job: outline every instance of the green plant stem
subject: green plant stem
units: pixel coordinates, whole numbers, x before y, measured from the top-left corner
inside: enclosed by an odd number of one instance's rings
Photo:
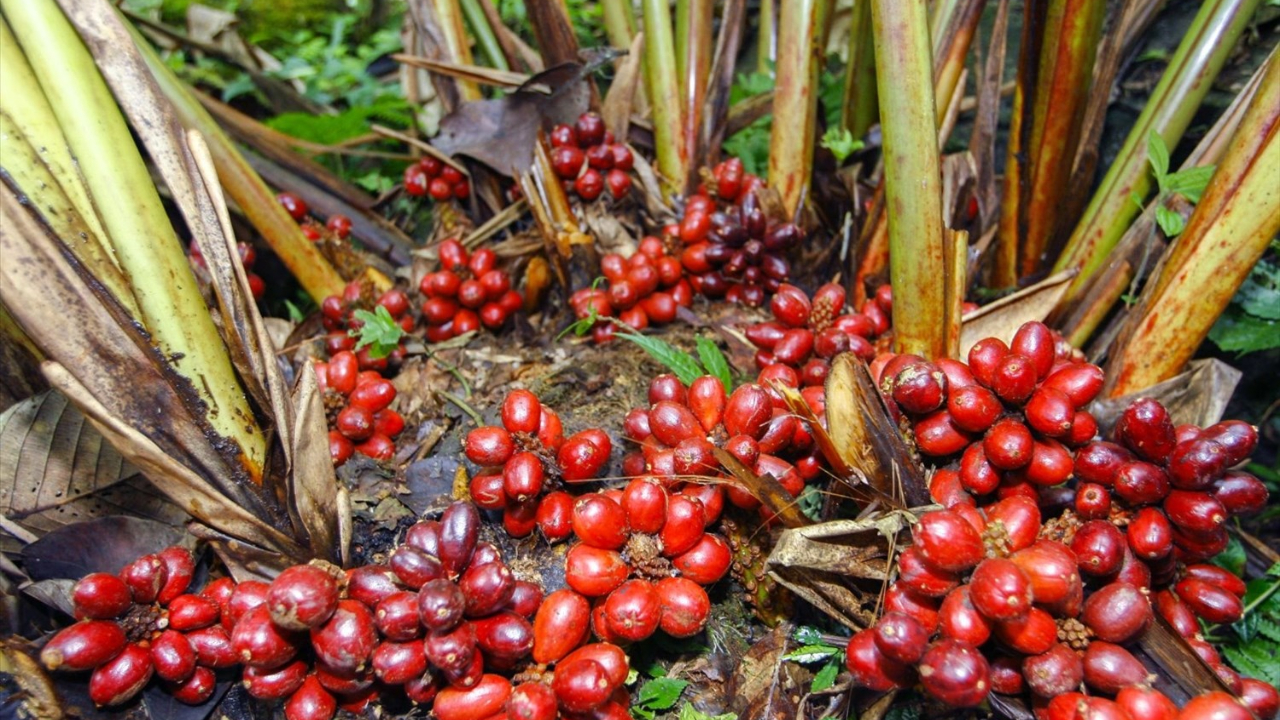
[[[683,130],[682,107],[670,10],[666,0],[643,0],[645,59],[645,76],[652,106],[652,117],[657,157],[657,167],[664,180],[664,194],[668,197],[685,192],[689,176],[690,153]]]
[[[883,145],[890,256],[890,274],[894,292],[895,352],[916,353],[928,358],[941,357],[945,352],[944,252],[940,170],[935,112],[921,112],[921,108],[935,108],[932,63],[924,3],[893,0],[874,0],[872,14]]]
[[[759,21],[757,43],[757,65],[756,72],[764,74],[772,74],[773,64],[776,60],[776,51],[777,47],[775,22],[777,15],[775,0],[760,0],[758,19]]]
[[[781,195],[785,212],[794,217],[808,191],[812,175],[813,156],[817,133],[817,104],[819,92],[819,79],[829,4],[828,0],[792,0],[781,15],[778,36],[778,53],[769,156],[768,184]]]
[[[610,45],[615,48],[622,49],[628,49],[637,30],[634,10],[629,0],[601,0],[603,22]]]
[[[465,28],[463,13],[459,0],[430,0],[443,37],[439,39],[447,50],[453,62],[464,65],[472,65],[473,61]],[[462,100],[467,101],[483,99],[483,95],[476,83],[469,80],[457,79],[456,83]]]
[[[876,88],[875,51],[871,25],[871,0],[854,0],[851,24],[849,31],[849,60],[846,66],[844,94],[841,119],[842,126],[850,132],[854,138],[862,138],[878,120],[878,100]]]
[[[510,70],[506,57],[482,7],[479,0],[460,0],[462,11],[481,51],[491,66],[501,70]]]
[[[132,287],[143,324],[172,367],[189,380],[207,406],[206,417],[215,431],[238,444],[243,463],[252,478],[261,479],[267,444],[245,396],[153,182],[111,94],[82,41],[53,0],[1,0],[0,5],[41,84],[79,166],[114,252]]]
[[[698,155],[697,143],[706,99],[712,53],[714,48],[712,32],[714,8],[714,0],[677,0],[676,33],[676,56],[682,102],[682,120],[685,143],[692,158]]]
[[[1171,149],[1177,145],[1203,99],[1262,0],[1207,0],[1202,5],[1141,114],[1133,125],[1125,143],[1072,234],[1053,268],[1054,272],[1075,268],[1079,273],[1068,289],[1055,315],[1059,315],[1076,300],[1139,211],[1132,198],[1135,194],[1145,200],[1153,186],[1146,155],[1146,140],[1151,131],[1157,132]]]

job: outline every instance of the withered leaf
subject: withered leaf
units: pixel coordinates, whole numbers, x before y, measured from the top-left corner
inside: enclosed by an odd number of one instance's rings
[[[959,358],[967,357],[970,348],[980,340],[989,337],[995,337],[1007,342],[1021,325],[1030,321],[1043,321],[1058,303],[1075,275],[1075,271],[1065,271],[1051,276],[1035,284],[989,304],[965,316],[962,328]]]
[[[1221,419],[1243,373],[1218,359],[1193,360],[1185,372],[1134,394],[1113,398],[1100,398],[1090,405],[1089,409],[1097,419],[1100,432],[1107,434],[1125,408],[1138,398],[1151,398],[1160,401],[1168,410],[1175,425],[1192,424],[1203,427],[1214,424]]]
[[[720,448],[713,446],[712,451],[721,465],[772,513],[787,527],[796,528],[810,524],[810,520],[801,512],[794,497],[772,475],[758,475],[732,455]]]
[[[79,578],[91,572],[117,573],[128,563],[143,555],[154,553],[173,545],[188,544],[192,541],[180,528],[148,520],[119,516],[112,516],[67,526],[54,531],[24,548],[22,552],[23,565],[32,580]]]
[[[808,687],[809,673],[801,665],[781,660],[788,650],[793,627],[788,623],[782,623],[759,641],[743,656],[730,684],[731,707],[740,720],[793,720],[798,717],[799,704]]]

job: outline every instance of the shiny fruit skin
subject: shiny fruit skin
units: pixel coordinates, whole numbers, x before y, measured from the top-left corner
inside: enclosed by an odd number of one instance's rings
[[[994,624],[994,633],[999,640],[1012,649],[1027,655],[1036,655],[1048,651],[1056,641],[1057,628],[1053,617],[1039,607],[1034,607],[1023,617]]]
[[[1178,707],[1163,693],[1155,689],[1138,686],[1131,686],[1122,689],[1117,693],[1115,702],[1128,713],[1131,720],[1175,720],[1178,713]]]
[[[973,439],[970,433],[966,432],[957,425],[947,410],[938,410],[926,416],[915,423],[913,429],[915,442],[922,453],[937,457],[952,455],[965,449]]]
[[[704,533],[696,545],[684,553],[674,558],[672,562],[681,575],[703,586],[711,585],[723,577],[728,571],[732,563],[732,553],[727,543],[716,534]]]
[[[124,650],[127,642],[123,630],[114,622],[95,620],[78,622],[60,631],[42,648],[40,658],[45,667],[52,670],[80,671],[93,669],[114,658]]]
[[[465,609],[466,599],[458,585],[442,578],[428,582],[421,587],[417,595],[417,608],[422,624],[429,630],[437,632],[447,632],[456,627],[463,617]]]
[[[535,517],[537,525],[545,538],[552,543],[568,538],[572,533],[572,514],[574,502],[574,498],[566,492],[560,491],[554,491],[543,497],[539,503]]]
[[[962,516],[950,509],[925,513],[913,529],[914,546],[918,548],[923,559],[937,569],[953,572],[961,572],[976,566],[983,558],[985,551],[981,537]]]
[[[1195,577],[1186,577],[1179,581],[1174,588],[1176,594],[1197,616],[1211,623],[1223,624],[1237,622],[1243,616],[1243,604],[1239,597],[1220,586]]]
[[[669,635],[679,638],[688,637],[700,632],[705,625],[710,612],[710,601],[706,592],[701,586],[686,578],[663,578],[654,584],[662,609],[660,628]]]
[[[364,668],[377,642],[377,633],[372,612],[363,604],[353,600],[342,600],[328,621],[311,630],[311,645],[317,659],[336,672],[356,673]]]
[[[1161,463],[1171,454],[1177,442],[1175,430],[1167,410],[1157,400],[1142,398],[1133,402],[1123,411],[1112,432],[1119,442],[1147,461]]]
[[[1122,464],[1112,479],[1114,494],[1133,506],[1139,506],[1153,504],[1163,500],[1169,493],[1170,487],[1168,475],[1160,466],[1147,462],[1135,461]]]
[[[573,531],[582,542],[597,548],[608,550],[617,550],[625,544],[629,535],[627,515],[622,506],[606,495],[598,493],[584,496],[575,502],[572,518]]]
[[[89,696],[97,707],[121,705],[136,696],[152,677],[154,668],[149,651],[137,644],[131,643],[115,657],[95,669],[89,678]]]
[[[504,427],[510,432],[515,433],[520,432],[537,434],[541,419],[541,405],[536,395],[530,391],[521,389],[510,391],[503,402],[500,415]]]
[[[197,657],[194,649],[183,634],[175,630],[167,629],[151,641],[150,654],[156,674],[164,680],[172,682],[182,682],[188,679],[196,669]]]
[[[706,514],[701,502],[683,495],[675,495],[668,499],[666,518],[659,534],[662,547],[662,554],[667,557],[675,557],[692,549],[703,536],[706,525]]]
[[[746,435],[758,439],[763,433],[767,424],[772,416],[772,401],[766,390],[757,385],[748,384],[739,387],[730,395],[725,408],[723,421],[727,434],[731,437],[737,435]]]
[[[520,452],[515,454],[503,465],[502,478],[502,485],[505,497],[517,502],[523,502],[540,494],[544,485],[545,474],[541,460],[533,452]]]
[[[1185,567],[1184,572],[1185,576],[1196,578],[1217,586],[1239,597],[1243,598],[1248,589],[1243,579],[1223,567],[1209,564],[1193,564]]]
[[[1226,692],[1218,691],[1212,691],[1200,695],[1192,699],[1179,711],[1178,720],[1254,720],[1251,712],[1234,697]]]
[[[332,614],[338,603],[339,589],[336,578],[324,569],[310,565],[299,565],[285,569],[269,586],[266,604],[271,614],[272,621],[283,628],[291,630],[306,630],[326,621]]]
[[[161,551],[157,554],[166,567],[166,578],[156,600],[162,604],[167,604],[180,595],[186,593],[195,572],[195,562],[194,558],[189,550],[180,546],[171,546]]]
[[[1093,520],[1087,522],[1078,529],[1072,542],[1071,549],[1077,556],[1081,572],[1095,576],[1104,576],[1116,572],[1120,567],[1127,541],[1123,533],[1107,520]]]
[[[450,578],[459,576],[469,563],[477,541],[481,521],[476,507],[471,503],[456,501],[445,510],[440,519],[440,534],[438,556]]]
[[[651,477],[639,477],[630,481],[623,492],[622,507],[626,516],[626,524],[633,532],[655,534],[660,530],[666,519],[668,500],[668,494],[665,488]]]
[[[133,602],[132,594],[128,585],[117,576],[106,573],[92,573],[80,579],[75,585],[72,591],[72,600],[77,619],[108,619],[116,617],[127,611]]]
[[[969,582],[971,601],[976,609],[989,619],[999,621],[1017,618],[1025,614],[1034,600],[1030,578],[1017,565],[1008,559],[993,558],[982,561],[975,569]]]
[[[1081,580],[1077,567],[1077,559],[1068,547],[1056,541],[1040,540],[1029,547],[1016,552],[1009,558],[1029,577],[1034,598],[1038,602],[1044,604],[1055,604],[1067,598],[1075,588],[1080,588]]]
[[[1208,493],[1179,490],[1170,490],[1163,503],[1163,509],[1173,523],[1186,533],[1209,535],[1218,531],[1228,519],[1228,513],[1221,503]]]
[[[963,641],[978,648],[990,638],[992,631],[989,621],[973,607],[970,597],[970,589],[966,584],[952,591],[943,601],[937,613],[937,624],[941,637]]]
[[[918,549],[914,547],[908,547],[898,555],[898,581],[917,594],[929,597],[944,597],[960,584],[960,577],[956,574],[934,568],[923,559]]]
[[[557,665],[552,683],[552,687],[562,709],[571,712],[583,713],[588,712],[604,704],[613,692],[614,686],[609,680],[603,667],[592,659],[583,657],[567,659]]]
[[[295,657],[298,649],[293,637],[289,632],[278,628],[272,621],[268,608],[264,605],[259,605],[248,611],[236,624],[231,634],[232,647],[239,661],[246,665],[263,668],[273,668],[281,666]]]
[[[181,683],[168,688],[169,694],[180,702],[189,705],[200,705],[210,698],[216,688],[217,679],[212,669],[202,667],[196,667],[190,678]],[[299,720],[298,718],[290,717],[286,720]]]
[[[1116,582],[1105,586],[1092,594],[1085,602],[1081,619],[1094,633],[1098,639],[1120,645],[1138,636],[1150,624],[1153,613],[1149,602],[1138,587],[1123,582]]]
[[[533,655],[535,662],[546,664],[561,659],[585,640],[590,619],[591,609],[587,599],[572,590],[560,589],[548,595],[534,617],[533,628]]]
[[[651,582],[641,579],[633,579],[625,582],[607,596],[604,608],[605,618],[613,634],[625,640],[635,642],[645,639],[654,633],[658,628],[662,613],[662,608],[658,595]]]
[[[999,417],[1003,410],[1001,403],[994,393],[982,386],[977,384],[951,389],[947,398],[947,409],[954,424],[966,432],[980,433],[987,431]]]
[[[388,640],[402,642],[419,637],[423,633],[418,608],[418,593],[406,591],[399,591],[384,599],[376,605],[374,610],[375,624],[380,634]]]
[[[607,463],[612,447],[607,435],[600,433],[587,434],[591,431],[582,431],[566,439],[560,448],[557,457],[563,479],[567,482],[577,482],[595,478]]]
[[[988,461],[995,467],[1002,470],[1017,470],[1031,462],[1034,445],[1034,440],[1030,432],[1024,424],[1014,418],[1005,418],[995,423],[987,432],[983,441],[983,447]]]
[[[515,589],[515,578],[508,567],[499,561],[480,565],[472,564],[462,573],[457,584],[465,599],[464,608],[464,615],[469,618],[484,617],[497,611],[509,602]]]
[[[478,647],[484,652],[487,658],[503,661],[515,661],[528,655],[533,645],[533,628],[527,619],[510,611],[503,611],[492,615],[471,621],[475,629]]]
[[[1115,696],[1122,688],[1144,684],[1151,679],[1145,666],[1123,647],[1109,642],[1095,640],[1091,642],[1084,655],[1083,661],[1084,681],[1095,691]]]
[[[1241,703],[1259,719],[1274,718],[1280,710],[1280,692],[1273,686],[1255,678],[1242,678],[1240,692],[1238,693]]]
[[[507,717],[511,720],[556,720],[558,708],[555,694],[549,685],[539,682],[525,682],[515,687],[506,706]]]
[[[852,674],[855,685],[877,692],[884,692],[892,689],[910,686],[914,681],[914,675],[908,665],[894,660],[882,653],[875,640],[875,632],[869,628],[855,634],[851,639],[846,649],[845,666]]]
[[[167,567],[157,553],[141,557],[127,565],[120,571],[119,576],[129,586],[134,602],[142,604],[148,604],[156,601],[167,578]]]
[[[510,433],[504,428],[492,426],[487,426],[470,430],[464,442],[464,450],[468,459],[480,466],[501,466],[514,454],[515,445]]]
[[[284,706],[285,720],[329,720],[336,714],[337,706],[335,698],[323,687],[315,676],[308,676],[301,686],[289,697]]]
[[[185,637],[196,653],[198,662],[200,666],[216,669],[231,667],[237,663],[238,659],[229,635],[221,626],[215,626],[186,633]]]
[[[1089,404],[1101,390],[1105,381],[1104,375],[1098,366],[1085,363],[1073,363],[1062,367],[1050,374],[1041,386],[1055,389],[1064,393],[1075,407],[1082,408]]]
[[[989,666],[986,660],[978,650],[972,646],[956,640],[940,640],[932,645],[921,659],[918,669],[923,686],[929,694],[952,707],[975,707],[985,699],[990,689]]]
[[[1026,658],[1023,663],[1022,668],[1027,684],[1036,695],[1045,698],[1051,698],[1073,690],[1078,687],[1085,675],[1085,668],[1078,654],[1068,646],[1058,643],[1047,652]]]
[[[606,595],[623,583],[631,570],[618,552],[591,547],[581,542],[569,549],[566,559],[566,581],[571,588],[588,597],[597,597]]]
[[[884,656],[899,663],[913,664],[919,661],[927,648],[929,640],[929,633],[919,621],[905,613],[893,612],[884,614],[874,627],[873,632],[875,645]]]
[[[307,677],[308,665],[305,661],[296,660],[282,667],[269,669],[247,667],[242,674],[242,682],[249,695],[260,700],[278,700],[289,696],[299,688]]]
[[[1014,495],[1000,500],[987,506],[983,509],[988,527],[998,523],[1003,525],[1009,544],[1009,549],[1014,552],[1030,546],[1036,541],[1041,527],[1041,515],[1036,500],[1030,497]]]
[[[450,687],[442,689],[435,697],[432,708],[437,720],[485,720],[503,709],[511,695],[512,689],[510,681],[498,675],[484,674],[472,687],[465,689]]]
[[[391,685],[401,685],[416,677],[421,677],[428,669],[423,643],[418,641],[397,642],[385,641],[377,645],[370,656],[370,663],[377,678],[384,683]]]
[[[726,392],[722,382],[718,378],[711,376],[701,376],[693,381],[688,390],[688,407],[698,421],[704,432],[711,433],[722,420],[728,400]]]
[[[1167,556],[1173,546],[1172,527],[1164,512],[1150,506],[1139,510],[1130,521],[1126,529],[1126,533],[1130,549],[1143,561],[1155,561]]]

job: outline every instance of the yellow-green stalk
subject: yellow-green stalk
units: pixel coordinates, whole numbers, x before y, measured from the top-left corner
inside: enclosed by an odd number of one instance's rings
[[[779,20],[776,76],[767,183],[781,194],[785,212],[794,217],[802,201],[807,195],[812,174],[813,156],[817,133],[817,105],[821,64],[824,57],[825,30],[829,8],[829,0],[791,0]]]
[[[862,138],[878,120],[878,100],[875,81],[875,53],[871,25],[871,0],[854,0],[849,36],[848,62],[846,66],[844,96],[841,119],[841,124],[855,138]]]
[[[645,53],[645,78],[652,110],[652,119],[657,158],[657,168],[664,181],[663,190],[667,197],[683,194],[689,179],[691,156],[683,129],[683,116],[670,9],[666,0],[642,0]]]
[[[506,57],[498,40],[481,5],[481,0],[460,0],[461,8],[471,32],[475,36],[478,47],[492,67],[502,70],[510,70]]]

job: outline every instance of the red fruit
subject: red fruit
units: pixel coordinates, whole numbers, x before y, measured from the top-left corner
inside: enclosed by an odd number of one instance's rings
[[[893,386],[893,398],[906,412],[914,414],[924,414],[932,411],[941,406],[946,397],[945,375],[932,364],[921,362],[907,366],[896,375]]]
[[[1025,682],[1022,671],[1022,659],[1009,655],[1002,654],[994,657],[990,662],[990,678],[992,691],[1003,695],[1019,695],[1025,690]]]
[[[964,489],[976,495],[985,495],[997,489],[1001,481],[1001,474],[987,461],[982,444],[975,443],[969,446],[965,451],[961,459],[958,478]]]
[[[148,604],[156,601],[162,588],[167,580],[167,566],[158,554],[150,554],[139,558],[126,566],[120,571],[119,576],[129,587],[134,602],[141,604]]]
[[[880,693],[896,688],[908,687],[914,683],[914,675],[908,665],[891,659],[877,647],[875,631],[868,629],[856,633],[851,639],[846,650],[845,664],[852,674],[854,684]]]
[[[683,440],[701,435],[701,426],[694,414],[684,405],[664,400],[656,403],[649,411],[649,426],[654,436],[665,445],[673,448]]]
[[[190,678],[196,669],[197,659],[196,652],[183,634],[175,630],[167,629],[151,640],[150,653],[153,666],[157,675],[163,679],[172,682],[182,682]]]
[[[1001,403],[994,393],[980,385],[972,385],[950,389],[947,398],[947,409],[954,424],[963,431],[978,433],[985,432],[998,418],[1003,410]]]
[[[501,562],[494,562],[482,565],[473,564],[464,571],[457,584],[465,599],[464,614],[469,618],[485,617],[499,610],[509,602],[514,591],[515,580],[509,568]]]
[[[1125,409],[1117,421],[1113,432],[1118,441],[1144,459],[1153,462],[1163,462],[1173,450],[1176,444],[1176,436],[1171,419],[1166,409],[1158,401],[1144,398],[1135,401]]]
[[[620,504],[602,494],[583,496],[575,503],[572,521],[574,532],[582,541],[591,546],[608,550],[620,549],[629,536],[625,512]]]
[[[944,597],[959,585],[960,577],[955,573],[939,570],[924,560],[918,548],[909,546],[898,555],[898,581],[914,593],[928,597]]]
[[[576,482],[595,478],[606,465],[612,449],[611,442],[606,434],[600,431],[587,430],[577,433],[566,440],[560,448],[557,457],[563,479],[567,482]]]
[[[306,678],[301,685],[289,698],[284,706],[286,720],[329,720],[335,715],[337,707],[335,698],[322,686],[317,678],[313,675]]]
[[[740,387],[732,393],[726,404],[723,419],[726,431],[729,436],[745,435],[758,439],[764,432],[768,423],[772,417],[772,401],[767,391],[755,384],[747,384]]]
[[[441,562],[436,558],[416,548],[406,545],[401,545],[392,550],[388,558],[388,567],[393,572],[400,583],[412,589],[419,589],[426,583],[441,577],[445,574]]]
[[[217,680],[213,671],[206,667],[196,667],[189,678],[177,685],[168,687],[167,690],[172,697],[187,705],[198,705],[203,703],[211,697],[216,687]],[[286,720],[306,720],[288,716]]]
[[[1213,438],[1198,437],[1177,443],[1169,458],[1167,467],[1173,486],[1185,490],[1203,490],[1211,486],[1214,480],[1227,468],[1229,459],[1226,449]]]
[[[376,380],[371,382],[360,384],[352,392],[349,399],[351,405],[365,408],[371,412],[375,413],[388,407],[395,398],[396,392],[394,385],[388,380]]]
[[[978,611],[990,620],[1007,620],[1020,617],[1026,613],[1034,599],[1030,579],[1016,564],[1006,559],[994,558],[985,560],[976,567],[969,582],[971,602]]]
[[[1240,597],[1220,586],[1195,577],[1187,577],[1175,584],[1174,591],[1192,612],[1208,622],[1221,624],[1239,621],[1243,614],[1243,607]]]
[[[1213,496],[1206,493],[1180,490],[1171,490],[1164,500],[1163,507],[1171,522],[1184,532],[1199,535],[1211,535],[1219,530],[1227,520],[1228,514],[1224,507]]]
[[[250,696],[262,700],[278,700],[287,697],[300,688],[308,674],[308,664],[300,659],[279,668],[267,669],[250,667],[243,670],[243,685]]]
[[[1033,597],[1037,603],[1052,605],[1067,598],[1082,584],[1077,569],[1077,558],[1066,546],[1058,542],[1047,540],[1040,540],[1034,544],[1011,555],[1009,559],[1025,573],[1030,581]]]
[[[1084,680],[1092,690],[1110,695],[1114,695],[1124,688],[1149,683],[1152,677],[1142,663],[1121,646],[1107,642],[1094,640],[1084,654],[1083,662]]]
[[[75,610],[75,614],[78,619],[111,619],[123,613],[134,603],[129,586],[117,576],[106,573],[92,573],[80,579],[75,585],[72,591],[72,600]]]
[[[1214,496],[1231,515],[1250,515],[1260,512],[1266,505],[1268,493],[1265,485],[1254,476],[1243,472],[1229,472],[1213,484],[1212,491]]]
[[[363,566],[347,571],[347,596],[361,602],[370,607],[374,607],[385,598],[401,590],[396,584],[395,575],[385,567],[371,566]],[[406,542],[416,540],[415,546],[421,547],[424,543],[418,538],[426,533],[414,533],[412,528],[406,535]],[[415,528],[425,523],[418,523]]]
[[[1211,691],[1192,698],[1180,711],[1178,715],[1178,720],[1253,720],[1253,714],[1239,700],[1226,692],[1216,691]]]
[[[1024,413],[1029,425],[1038,432],[1048,437],[1059,438],[1069,435],[1076,410],[1065,393],[1052,387],[1040,387],[1031,396],[1024,408]]]
[[[1243,462],[1251,456],[1256,448],[1258,440],[1257,429],[1244,421],[1236,420],[1224,420],[1204,430],[1203,437],[1217,441],[1226,451],[1228,456],[1227,463],[1229,467]]]
[[[311,630],[311,644],[317,659],[332,671],[354,673],[361,671],[365,666],[377,641],[377,634],[372,612],[363,604],[353,600],[341,600],[329,620],[323,624]]]
[[[598,170],[589,168],[579,176],[574,182],[574,189],[577,194],[585,200],[592,201],[598,198],[603,191],[604,187],[604,178]]]
[[[640,477],[632,480],[627,486],[623,494],[622,507],[626,515],[626,525],[636,532],[650,534],[656,534],[665,522],[668,502],[668,492],[652,477]]]
[[[1041,519],[1040,512],[1035,500],[1030,497],[1014,495],[1003,499],[984,508],[984,512],[988,526],[993,526],[998,522],[1003,526],[1010,550],[1014,552],[1031,545],[1035,542],[1041,527]]]
[[[468,459],[480,466],[497,466],[505,464],[507,460],[511,458],[515,448],[514,442],[509,432],[504,428],[492,426],[487,426],[474,429],[469,432],[464,443],[464,449]]]
[[[451,630],[428,633],[423,643],[425,654],[430,663],[445,673],[450,684],[460,686],[459,680],[478,681],[479,677],[472,674],[476,659],[480,657],[477,651],[477,640],[474,627],[470,622],[462,622]]]
[[[449,687],[439,690],[431,707],[437,720],[485,720],[501,711],[507,703],[512,691],[511,681],[498,675],[484,674],[472,687],[464,689],[456,687]]]
[[[1169,493],[1169,481],[1167,473],[1157,465],[1147,462],[1135,461],[1122,464],[1112,480],[1114,484],[1114,494],[1133,506],[1153,504],[1165,498]]]
[[[544,664],[554,662],[562,658],[582,643],[586,637],[591,610],[586,598],[570,589],[562,589],[548,595],[534,617],[533,626],[533,657],[536,663]]]
[[[371,664],[375,674],[382,682],[393,685],[400,685],[410,680],[421,676],[426,672],[428,665],[425,655],[423,643],[417,641],[401,642],[386,641],[379,644],[374,650],[371,656]]]
[[[675,557],[692,549],[703,536],[706,525],[706,517],[705,510],[700,502],[683,495],[669,497],[666,518],[659,534],[662,547],[662,554],[666,557]]]
[[[283,207],[296,222],[301,222],[307,215],[309,211],[308,204],[297,195],[291,192],[281,192],[276,197],[277,202]]]
[[[502,474],[503,490],[506,497],[516,502],[522,502],[535,497],[541,493],[544,482],[544,472],[542,463],[538,456],[531,452],[519,452],[514,455],[505,463]]]
[[[339,591],[337,580],[330,572],[312,565],[287,567],[271,584],[267,596],[267,605],[274,623],[287,630],[302,630],[312,628],[328,619],[337,606]]]
[[[515,687],[507,703],[506,710],[508,720],[555,720],[557,716],[557,702],[555,694],[549,685],[538,682],[526,682]]]
[[[129,644],[124,650],[110,660],[95,669],[89,678],[89,696],[97,707],[121,705],[136,696],[153,676],[154,668],[149,651],[137,644]]]
[[[218,622],[220,613],[217,604],[208,598],[196,595],[187,594],[178,596],[171,601],[167,609],[168,613],[168,627],[178,631],[183,632],[210,626]]]
[[[1158,560],[1168,555],[1173,546],[1173,529],[1166,515],[1156,508],[1147,507],[1139,510],[1131,520],[1126,530],[1130,549],[1142,560],[1151,561]]]
[[[579,116],[574,126],[578,142],[583,147],[594,146],[606,141],[606,130],[604,122],[599,114],[592,112],[586,112]]]
[[[925,561],[936,568],[944,571],[961,572],[973,567],[981,561],[985,552],[981,537],[963,517],[951,510],[925,512],[913,530],[914,543]]]
[[[985,617],[974,608],[970,598],[970,588],[966,585],[955,589],[944,599],[937,613],[939,631],[942,637],[963,641],[975,647],[981,646],[988,640],[992,632],[990,624]]]
[[[607,172],[605,176],[605,184],[608,188],[612,197],[616,199],[620,199],[628,194],[630,190],[632,182],[630,176],[622,169],[615,167]]]
[[[572,712],[585,713],[603,705],[609,698],[615,687],[609,680],[603,667],[594,660],[583,657],[564,661],[556,667],[552,687],[562,709]]]
[[[804,291],[795,286],[783,283],[770,301],[770,308],[774,316],[781,322],[793,328],[801,328],[807,326],[812,307],[810,299]]]
[[[470,503],[455,501],[443,513],[440,520],[440,536],[437,556],[450,576],[457,576],[465,569],[470,561],[476,545],[481,521],[477,509]]]
[[[1057,640],[1057,626],[1053,617],[1047,612],[1037,607],[1032,607],[1024,617],[993,624],[993,629],[996,636],[1003,644],[1016,651],[1028,655],[1037,655],[1048,651]]]
[[[127,640],[119,625],[114,622],[95,620],[87,620],[72,625],[58,632],[41,650],[40,658],[45,667],[50,670],[82,671],[96,668],[120,654],[125,648]]]
[[[929,640],[929,634],[917,619],[903,613],[894,612],[884,614],[874,627],[873,636],[876,647],[884,656],[893,661],[910,665],[918,662],[926,650]]]
[[[1275,717],[1280,708],[1280,692],[1273,686],[1260,680],[1252,678],[1242,678],[1239,696],[1240,702],[1258,718],[1262,719]]]
[[[1043,323],[1034,321],[1023,324],[1016,332],[1010,344],[1010,348],[1013,353],[1020,354],[1029,359],[1036,371],[1037,379],[1043,380],[1049,375],[1054,365],[1055,355],[1055,342],[1052,331]]]
[[[397,641],[408,641],[421,635],[421,626],[418,608],[418,593],[400,591],[389,596],[376,605],[374,614],[375,624],[380,634],[388,640]]]
[[[476,474],[469,483],[470,498],[479,508],[489,510],[504,510],[509,502],[503,486],[503,475],[493,474]]]
[[[1175,720],[1178,712],[1177,706],[1163,693],[1156,689],[1140,686],[1129,686],[1121,689],[1116,696],[1116,704],[1126,712],[1132,720]]]
[[[231,635],[232,648],[240,662],[249,666],[264,668],[276,668],[293,659],[297,652],[297,644],[293,635],[279,628],[272,622],[269,610],[265,605],[258,605],[247,612],[236,623]]]
[[[662,608],[656,591],[652,583],[646,580],[635,579],[627,581],[609,594],[604,603],[604,616],[611,633],[624,640],[635,642],[647,638],[657,630],[662,613]]]
[[[558,415],[544,404],[541,408],[540,420],[537,435],[538,440],[544,448],[553,452],[558,451],[564,440],[562,424]]]
[[[1135,459],[1129,451],[1114,443],[1095,441],[1084,446],[1076,453],[1075,464],[1075,473],[1082,481],[1094,483],[1109,487],[1113,485],[1115,477],[1122,466]]]
[[[1023,467],[1031,462],[1034,449],[1034,441],[1027,427],[1014,418],[1006,418],[995,423],[988,431],[983,441],[983,448],[988,461],[996,468],[1004,470],[1015,470]]]
[[[904,585],[894,582],[885,593],[883,606],[885,612],[900,611],[912,616],[924,625],[931,633],[938,628],[939,620],[939,602],[935,599],[917,595],[906,589]]]
[[[572,513],[574,502],[573,497],[562,491],[555,491],[542,498],[538,505],[535,517],[536,525],[549,542],[555,542],[568,538],[572,533]]]
[[[1094,576],[1108,575],[1117,571],[1123,558],[1123,550],[1127,542],[1121,531],[1108,521],[1102,520],[1094,520],[1085,523],[1078,529],[1070,547],[1077,557],[1081,571]]]
[[[579,543],[570,548],[566,557],[566,582],[576,591],[589,597],[599,597],[607,594],[623,583],[629,573],[630,568],[618,552],[596,548],[584,543]]]
[[[195,561],[190,551],[180,546],[172,546],[161,551],[158,555],[166,567],[166,578],[156,600],[162,604],[167,604],[180,595],[187,591],[195,571]]]
[[[229,667],[238,663],[238,659],[228,634],[220,625],[189,632],[184,635],[186,639],[196,653],[198,664],[203,667],[219,669]]]
[[[367,440],[374,432],[373,423],[373,413],[364,407],[356,406],[349,406],[344,408],[339,412],[335,424],[336,429],[344,436],[356,442]]]
[[[704,589],[696,583],[686,578],[675,577],[660,579],[654,586],[662,608],[660,628],[669,635],[679,638],[688,637],[702,631],[710,612],[710,601]]]
[[[920,661],[918,669],[921,681],[926,691],[934,697],[952,707],[975,707],[985,699],[990,689],[989,666],[986,660],[978,650],[972,646],[956,640],[940,640],[931,646]]]
[[[727,543],[717,535],[705,532],[694,547],[673,559],[673,564],[683,576],[701,585],[711,585],[724,576],[732,562],[732,553]]]
[[[972,437],[956,424],[947,410],[939,410],[926,416],[915,423],[913,429],[915,440],[918,448],[924,454],[937,457],[951,455],[965,449],[972,441]]]
[[[1146,629],[1152,618],[1151,605],[1138,587],[1124,582],[1114,582],[1103,587],[1091,595],[1085,602],[1081,619],[1094,633],[1096,638],[1108,642],[1120,644],[1135,638]]]
[[[1023,662],[1022,669],[1028,687],[1037,695],[1043,698],[1052,698],[1073,690],[1078,687],[1085,675],[1086,671],[1079,655],[1066,645],[1057,643],[1047,652],[1026,658]]]
[[[1216,565],[1202,564],[1194,564],[1185,567],[1185,576],[1195,578],[1207,582],[1230,592],[1238,597],[1243,597],[1247,591],[1247,586],[1241,578],[1230,571]]]
[[[1077,408],[1083,408],[1095,398],[1102,389],[1105,378],[1100,368],[1096,365],[1084,363],[1071,363],[1053,371],[1045,380],[1042,386],[1058,390],[1066,394],[1073,406]]]
[[[688,390],[688,407],[704,432],[709,433],[722,421],[727,404],[727,398],[725,388],[720,380],[712,376],[701,376],[693,381]]]
[[[1008,347],[1001,341],[995,338],[986,338],[973,345],[968,354],[968,364],[973,375],[981,384],[994,390],[997,367],[1009,353]]]

